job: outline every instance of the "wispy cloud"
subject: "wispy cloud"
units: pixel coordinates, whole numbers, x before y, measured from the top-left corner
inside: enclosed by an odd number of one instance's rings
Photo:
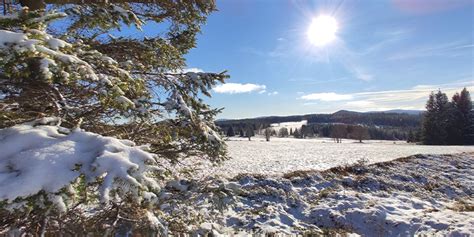
[[[369,47],[363,48],[359,51],[357,53],[363,56],[365,56],[373,54],[385,49],[389,48],[394,45],[394,44],[403,40],[407,38],[411,35],[412,30],[410,29],[396,28],[398,29],[391,29],[380,31],[374,33],[374,37],[378,40],[374,42],[368,46]]]
[[[274,92],[270,92],[266,95],[272,96],[277,95],[280,93],[277,91],[272,91]]]
[[[242,52],[254,55],[261,57],[272,58],[278,58],[286,56],[290,53],[290,49],[289,45],[288,40],[287,38],[280,37],[276,39],[276,43],[273,49],[269,50],[265,50],[257,48],[251,47],[244,47],[240,49],[241,51]]]
[[[306,100],[310,100],[329,101],[336,101],[349,100],[353,99],[353,96],[350,94],[339,94],[332,92],[327,92],[325,93],[314,93],[306,95],[301,96],[300,99]]]
[[[458,56],[458,55],[466,53],[471,53],[474,52],[465,49],[473,48],[474,44],[460,41],[455,41],[453,42],[441,43],[437,44],[425,45],[414,48],[407,49],[403,51],[395,53],[387,58],[389,60],[403,60],[416,58],[437,56],[450,57]]]
[[[265,85],[261,85],[248,83],[244,84],[236,83],[225,83],[227,84],[222,84],[215,87],[213,89],[216,93],[231,94],[247,93],[254,92],[260,92],[265,91],[266,87]]]
[[[364,81],[370,81],[374,79],[374,76],[363,62],[364,62],[364,57],[361,57],[361,55],[347,47],[345,44],[341,43],[336,55],[335,56],[337,60],[345,67],[348,72],[352,74],[354,78]]]
[[[350,109],[361,111],[383,110],[399,108],[404,109],[422,109],[427,99],[430,92],[440,89],[450,96],[459,91],[464,87],[471,91],[474,91],[474,81],[472,78],[467,81],[461,81],[450,83],[431,85],[418,85],[408,89],[400,90],[391,90],[349,93],[347,94],[339,94],[332,92],[315,93],[301,96],[297,98],[307,101],[303,105],[314,105],[316,104],[321,107],[327,106],[327,108]]]
[[[351,69],[356,78],[365,81],[371,81],[374,77],[373,75],[366,72],[362,69],[358,67],[355,67]]]
[[[308,85],[321,84],[325,84],[329,83],[345,81],[349,81],[353,80],[353,79],[346,77],[339,77],[341,78],[331,79],[323,79],[305,78],[292,78],[287,81],[292,82],[296,82],[300,84]]]
[[[352,107],[365,108],[370,107],[374,107],[375,105],[376,104],[372,101],[363,100],[360,100],[356,101],[350,101],[346,103],[347,106]]]

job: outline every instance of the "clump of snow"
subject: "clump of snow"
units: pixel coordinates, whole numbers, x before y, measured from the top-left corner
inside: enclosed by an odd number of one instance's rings
[[[35,44],[39,41],[32,39],[28,39],[28,37],[23,33],[18,33],[10,31],[4,30],[0,30],[0,48],[6,48],[10,47],[17,51],[24,51],[25,49],[29,50],[33,50]]]
[[[50,65],[52,66],[56,66],[56,63],[52,60],[48,58],[44,58],[40,60],[40,71],[43,75],[45,79],[51,79],[53,75],[53,74],[50,70]]]
[[[57,208],[64,211],[67,207],[67,202],[58,196],[63,190],[73,190],[73,184],[82,175],[88,184],[98,182],[98,195],[101,202],[105,203],[118,201],[125,196],[129,195],[139,202],[143,199],[142,193],[147,193],[151,199],[153,193],[158,193],[161,185],[154,175],[163,172],[153,154],[146,152],[147,147],[134,145],[131,141],[102,136],[77,129],[71,130],[55,125],[45,125],[35,126],[39,124],[52,124],[58,122],[58,118],[44,118],[33,123],[19,125],[0,130],[0,201],[5,201],[9,203],[29,197],[43,191],[50,194],[51,200]]]
[[[54,38],[49,35],[47,35],[46,40],[47,43],[51,49],[55,50],[59,50],[59,48],[68,47],[72,46],[68,43],[62,40],[55,38]]]
[[[118,96],[116,99],[119,103],[126,107],[132,107],[132,109],[135,105],[131,100],[124,96]]]

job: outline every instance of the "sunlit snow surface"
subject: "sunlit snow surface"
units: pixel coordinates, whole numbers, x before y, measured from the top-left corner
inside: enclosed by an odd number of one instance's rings
[[[234,176],[241,173],[254,173],[276,175],[281,175],[285,173],[297,170],[324,170],[336,166],[355,163],[357,160],[366,159],[371,163],[381,162],[416,154],[447,154],[465,152],[474,152],[474,146],[429,146],[408,144],[403,141],[365,141],[362,143],[352,140],[343,140],[343,143],[335,143],[329,138],[304,139],[284,138],[276,138],[272,137],[270,142],[266,142],[264,138],[258,137],[252,137],[252,142],[245,138],[230,138],[227,142],[229,154],[232,159],[225,162],[220,166],[213,169],[217,174],[227,176]]]
[[[199,213],[203,213],[205,222],[200,225],[202,233],[211,232],[215,235],[229,236],[237,233],[242,235],[259,234],[278,233],[282,236],[310,234],[325,236],[337,236],[323,231],[332,229],[340,233],[354,233],[364,236],[470,236],[474,231],[474,197],[474,152],[452,155],[418,155],[370,165],[357,164],[353,166],[340,167],[324,171],[294,172],[282,176],[248,175],[242,174],[230,179],[221,178],[197,179],[186,182],[185,190],[194,195],[183,195],[182,191],[176,194],[175,188],[167,190],[162,211],[171,215],[183,216],[179,210],[190,206]]]

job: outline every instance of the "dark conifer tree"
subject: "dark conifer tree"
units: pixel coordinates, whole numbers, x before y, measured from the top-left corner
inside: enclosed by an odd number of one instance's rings
[[[408,134],[407,141],[407,143],[411,143],[415,142],[415,135],[411,129]]]
[[[447,96],[439,90],[436,94],[432,93],[430,95],[426,105],[427,110],[424,116],[423,124],[422,129],[423,143],[430,145],[440,145],[447,144],[447,130],[449,119],[450,105]]]
[[[227,134],[225,134],[229,137],[231,137],[235,136],[235,134],[234,130],[232,126],[230,126],[227,131]]]
[[[448,115],[448,119],[449,121],[447,127],[447,144],[454,145],[458,145],[463,144],[463,130],[466,126],[466,118],[461,111],[461,97],[459,93],[457,93],[452,97],[452,101],[450,104],[450,111]]]
[[[301,135],[298,129],[296,127],[293,133],[294,138],[301,138]]]
[[[462,144],[470,145],[474,145],[474,115],[473,106],[469,91],[465,87],[460,93],[459,97],[453,97],[453,104],[459,112],[460,116],[461,116],[460,120],[462,124],[461,132],[462,138]]]

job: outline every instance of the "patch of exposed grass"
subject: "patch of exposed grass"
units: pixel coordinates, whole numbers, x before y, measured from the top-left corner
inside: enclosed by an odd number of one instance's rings
[[[449,207],[449,209],[459,212],[474,212],[474,202],[464,199],[459,199],[455,201],[452,206]]]

